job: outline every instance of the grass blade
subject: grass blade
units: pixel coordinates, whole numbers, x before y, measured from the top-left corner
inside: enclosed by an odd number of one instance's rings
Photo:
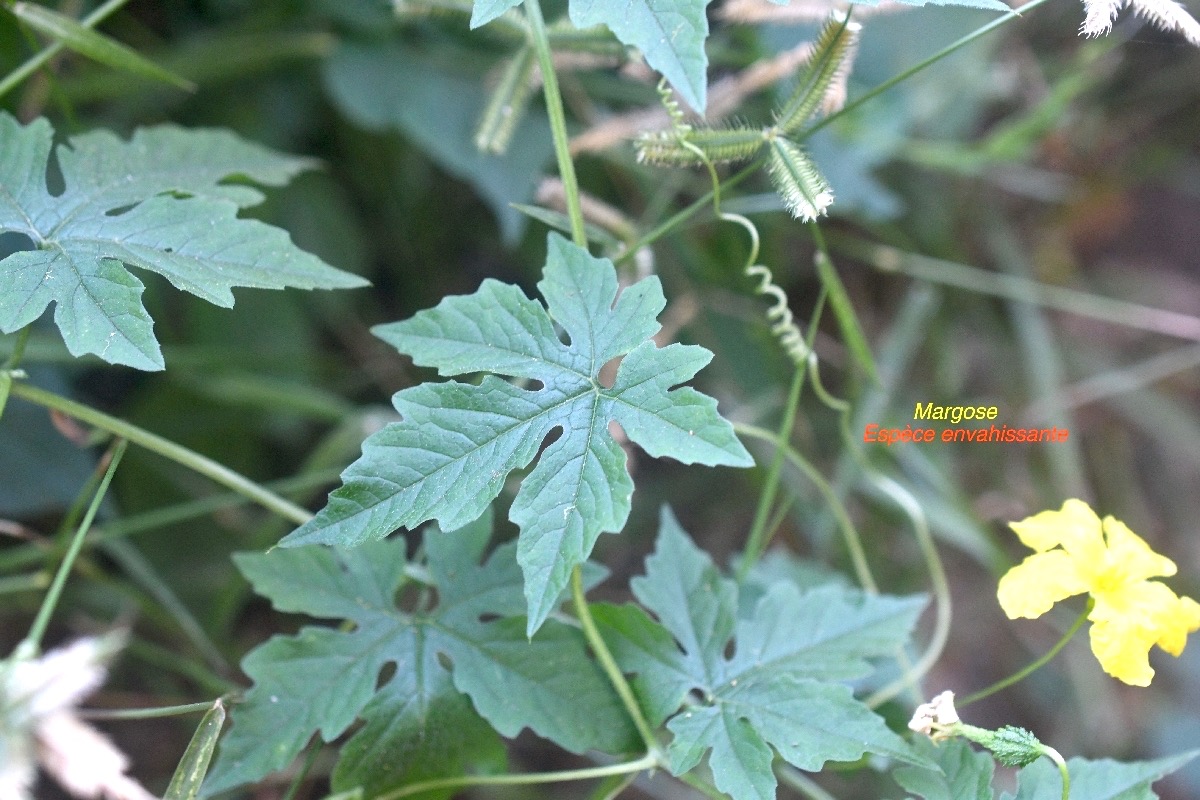
[[[41,6],[26,2],[14,2],[9,9],[22,22],[37,32],[62,44],[71,50],[109,67],[167,83],[188,91],[195,90],[194,84],[166,70],[143,57],[135,51],[71,18]]]

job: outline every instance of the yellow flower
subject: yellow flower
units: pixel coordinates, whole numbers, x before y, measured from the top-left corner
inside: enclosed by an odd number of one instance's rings
[[[1102,521],[1085,502],[1071,498],[1057,511],[1045,511],[1009,525],[1023,543],[1037,552],[1010,570],[999,581],[998,600],[1009,619],[1040,617],[1058,601],[1086,591],[1095,603],[1089,614],[1091,647],[1105,672],[1131,685],[1148,686],[1154,673],[1148,662],[1149,649],[1155,644],[1175,656],[1182,654],[1188,633],[1200,630],[1200,604],[1188,597],[1179,597],[1164,584],[1149,578],[1174,575],[1178,568],[1171,560],[1154,552],[1147,543],[1111,515]]]

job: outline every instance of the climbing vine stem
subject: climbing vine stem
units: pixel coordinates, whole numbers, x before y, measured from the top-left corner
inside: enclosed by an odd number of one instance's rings
[[[213,460],[144,429],[48,391],[23,383],[14,383],[11,388],[12,395],[60,412],[106,431],[174,461],[258,503],[265,508],[296,524],[303,524],[313,517],[310,512]]]
[[[957,707],[961,708],[991,695],[1020,681],[1053,659],[1074,636],[1086,621],[1094,606],[1094,599],[1089,597],[1087,606],[1053,647],[1040,657],[1015,673],[995,683],[988,687],[956,701]]]
[[[373,800],[393,800],[439,789],[456,789],[476,786],[527,785],[573,781],[636,773],[655,768],[659,764],[656,755],[648,754],[636,760],[597,767],[551,772],[526,774],[470,775],[417,782],[377,796]]]
[[[80,552],[87,534],[111,483],[112,478],[121,461],[127,447],[126,440],[118,440],[109,451],[103,476],[64,557],[27,635],[16,651],[21,655],[32,656],[37,653],[53,612],[61,595],[67,579]]]
[[[652,756],[656,764],[660,762],[661,756],[657,740],[639,705],[627,680],[608,649],[596,626],[587,603],[582,580],[582,571],[579,565],[572,570],[571,583],[572,598],[576,614],[580,621],[586,638],[602,668],[619,696],[647,749],[648,756]]]
[[[543,88],[560,176],[563,185],[566,204],[573,242],[586,250],[587,242],[580,200],[580,193],[572,159],[570,153],[563,104],[553,64],[547,31],[538,0],[524,0],[524,8],[529,25],[529,29],[542,77]]]

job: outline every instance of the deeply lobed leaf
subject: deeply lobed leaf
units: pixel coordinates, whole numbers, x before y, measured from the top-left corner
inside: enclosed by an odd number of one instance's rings
[[[707,751],[716,787],[738,800],[774,798],[776,780],[771,769],[772,749],[796,767],[818,771],[827,760],[856,760],[869,751],[920,765],[925,763],[841,682],[868,674],[868,658],[891,652],[906,640],[925,601],[921,598],[873,597],[832,583],[802,591],[790,582],[775,583],[748,609],[739,609],[735,583],[721,576],[707,555],[694,546],[669,512],[664,511],[659,540],[644,577],[633,580],[636,599],[659,618],[657,623],[635,606],[596,608],[597,621],[623,670],[636,675],[635,687],[652,718],[665,719],[674,736],[668,750],[672,772],[680,774],[696,766]],[[734,654],[725,656],[732,642]]]
[[[223,307],[233,306],[232,287],[285,288],[345,288],[365,285],[365,280],[333,268],[295,247],[286,232],[257,221],[237,218],[238,208],[260,202],[263,194],[251,186],[224,183],[231,177],[244,177],[265,185],[281,185],[312,162],[284,156],[241,140],[228,132],[162,126],[139,130],[127,143],[106,132],[82,134],[54,151],[65,188],[54,196],[46,185],[53,133],[45,119],[24,126],[0,111],[0,232],[18,232],[30,238],[34,249],[19,251],[0,261],[0,331],[10,333],[32,323],[53,303],[56,322],[72,355],[94,353],[107,361],[145,369],[162,369],[164,365],[150,316],[140,301],[144,284],[127,269],[128,265],[163,274],[175,286]]]
[[[550,234],[544,279],[538,284],[547,306],[528,298],[517,288],[488,279],[473,295],[449,298],[408,320],[375,328],[376,334],[424,366],[436,367],[444,375],[492,371],[541,386],[517,385],[488,374],[478,385],[456,382],[423,385],[400,392],[392,399],[403,419],[365,440],[362,457],[343,472],[344,485],[330,495],[328,504],[314,519],[282,540],[285,546],[316,543],[352,546],[435,518],[444,529],[458,527],[477,517],[498,494],[509,472],[528,466],[553,430],[562,430],[521,485],[509,515],[521,530],[517,553],[524,574],[529,634],[539,628],[569,580],[570,569],[587,559],[600,533],[621,530],[629,512],[632,486],[622,449],[608,430],[613,421],[653,457],[670,456],[684,462],[748,466],[753,461],[716,410],[715,401],[689,388],[675,388],[705,365],[712,355],[700,347],[672,344],[661,348],[646,340],[660,328],[655,318],[666,304],[657,278],[650,277],[618,293],[615,267],[607,259],[597,259],[556,234]],[[624,356],[613,384],[609,389],[599,383],[600,368],[613,359]],[[569,344],[558,339],[555,322],[566,332]]]
[[[373,792],[426,778],[459,774],[469,765],[498,762],[503,756],[495,731],[512,737],[526,727],[572,751],[625,752],[637,738],[615,692],[587,653],[581,633],[551,620],[530,641],[520,614],[524,604],[512,545],[501,546],[480,566],[492,524],[489,514],[460,531],[426,533],[430,586],[440,599],[435,609],[399,610],[393,597],[408,583],[404,540],[373,542],[356,549],[306,548],[236,555],[237,566],[277,610],[352,622],[352,630],[308,626],[295,636],[277,636],[248,654],[242,667],[255,683],[233,713],[233,726],[223,743],[205,790],[211,793],[256,780],[289,764],[316,731],[327,742],[341,735],[361,715],[367,723],[349,740],[333,776],[337,790],[361,786]],[[382,668],[395,664],[394,676],[376,690]]]

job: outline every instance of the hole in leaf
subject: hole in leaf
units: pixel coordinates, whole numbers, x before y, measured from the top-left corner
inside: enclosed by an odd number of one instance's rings
[[[597,379],[601,386],[607,389],[611,389],[615,381],[621,361],[624,356],[617,356],[612,359],[603,365],[599,371]]]
[[[138,203],[131,203],[110,209],[105,212],[105,216],[112,217],[119,216],[126,213],[134,208]]]
[[[727,642],[723,650],[723,655],[726,660],[732,659],[736,650],[734,641],[732,639]]]
[[[444,653],[438,651],[436,658],[440,666],[450,672],[453,668],[453,661]]]
[[[416,612],[429,608],[435,599],[429,595],[433,590],[414,581],[407,581],[398,588],[394,599],[397,608],[407,611]]]
[[[395,675],[397,671],[397,665],[393,662],[389,661],[384,664],[379,673],[376,683],[376,691],[378,691],[388,683]]]
[[[65,181],[57,155],[57,147],[52,149],[48,161],[46,179],[47,190],[50,195],[54,197],[58,197],[64,193],[66,188]]]
[[[501,619],[501,615],[493,613],[486,613],[479,615],[478,622],[485,623],[495,621]]]
[[[25,234],[17,232],[8,232],[6,233],[0,233],[0,258],[4,258],[16,252],[38,249],[33,239]]]
[[[540,453],[543,452],[553,445],[557,440],[561,438],[564,432],[564,428],[561,426],[557,426],[551,430],[543,441]]]
[[[566,346],[570,347],[572,343],[570,337],[562,326],[555,322],[554,329],[556,334],[560,342]]]

